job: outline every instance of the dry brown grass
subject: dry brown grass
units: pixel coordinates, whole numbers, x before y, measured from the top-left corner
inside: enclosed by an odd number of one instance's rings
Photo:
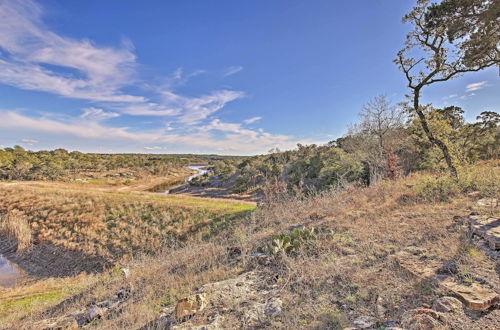
[[[454,217],[468,215],[476,200],[461,194],[454,195],[447,201],[426,201],[418,198],[411,185],[420,180],[421,175],[414,175],[403,180],[386,182],[370,188],[323,192],[314,196],[285,197],[264,204],[250,215],[235,222],[227,222],[220,230],[204,240],[170,241],[157,255],[145,255],[134,258],[127,264],[133,274],[126,280],[110,272],[102,275],[101,280],[84,294],[59,307],[50,309],[43,315],[36,313],[21,322],[26,325],[34,320],[71,313],[92,301],[99,301],[111,296],[121,287],[130,287],[134,293],[130,304],[120,313],[111,318],[97,322],[92,326],[105,329],[137,328],[156,318],[162,306],[170,304],[206,283],[232,277],[239,273],[253,269],[267,275],[268,282],[278,284],[284,304],[284,316],[264,325],[269,328],[298,329],[343,328],[360,315],[371,315],[383,320],[399,320],[404,311],[427,304],[445,293],[430,283],[412,277],[394,262],[394,254],[407,247],[415,247],[423,250],[427,259],[441,262],[456,261],[463,272],[465,266],[470,278],[480,278],[498,291],[499,285],[494,262],[471,247]],[[292,253],[275,255],[270,266],[258,265],[246,256],[269,242],[272,235],[287,232],[289,227],[300,224],[320,229],[316,238]],[[235,245],[242,250],[242,257],[231,257],[227,250]],[[239,328],[239,324],[229,324],[227,328]]]
[[[168,240],[183,240],[210,233],[214,221],[224,221],[236,216],[240,212],[245,212],[252,209],[252,205],[189,199],[161,197],[154,195],[139,195],[123,193],[110,193],[95,191],[77,191],[65,189],[57,189],[34,186],[13,185],[0,187],[0,215],[4,215],[6,228],[17,238],[22,239],[19,247],[28,242],[28,233],[32,233],[33,244],[50,243],[68,250],[78,250],[91,255],[102,256],[114,261],[125,255],[147,252],[155,252]]]
[[[32,242],[32,233],[31,228],[26,217],[23,213],[18,211],[15,211],[6,215],[0,215],[0,234],[6,236],[7,238],[15,240],[17,244],[17,251],[21,252],[27,250],[31,248]]]

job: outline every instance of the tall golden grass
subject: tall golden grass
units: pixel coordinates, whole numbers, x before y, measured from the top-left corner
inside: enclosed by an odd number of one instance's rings
[[[20,252],[28,250],[32,244],[32,232],[26,216],[18,211],[14,211],[10,214],[6,215],[0,215],[0,233],[1,233],[11,239],[14,239],[17,243],[17,251],[21,251]]]

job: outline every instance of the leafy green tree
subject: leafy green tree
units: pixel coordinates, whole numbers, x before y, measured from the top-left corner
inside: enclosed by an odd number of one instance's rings
[[[446,11],[437,11],[433,3],[428,0],[419,0],[411,12],[404,16],[403,21],[412,24],[413,28],[407,36],[404,48],[398,52],[395,62],[407,79],[408,87],[411,91],[411,104],[409,108],[417,115],[423,130],[429,141],[440,149],[452,176],[459,176],[447,144],[437,136],[435,131],[430,129],[424,109],[420,103],[421,94],[423,88],[440,82],[444,82],[457,77],[464,73],[478,71],[491,66],[498,65],[500,61],[497,50],[490,52],[479,51],[490,47],[474,46],[478,39],[475,34],[476,26],[469,24],[462,24],[459,29],[454,29],[451,25],[454,19],[445,19],[447,13],[458,12],[463,1],[446,1]],[[481,20],[488,26],[498,24],[498,16],[483,15]],[[493,33],[492,37],[496,48],[498,44],[498,34]],[[490,44],[489,40],[486,44]]]
[[[438,29],[445,28],[445,33],[449,42],[456,43],[462,55],[462,60],[466,66],[473,67],[482,63],[486,65],[491,61],[498,63],[500,58],[500,51],[498,47],[500,39],[500,2],[493,0],[444,0],[438,3],[431,3],[428,8],[425,15],[426,28],[431,29]]]
[[[498,126],[500,121],[500,116],[494,112],[484,112],[476,118],[478,121],[474,123],[466,123],[463,115],[464,111],[459,107],[452,106],[441,109],[436,109],[428,106],[424,110],[430,129],[435,132],[436,137],[445,142],[450,150],[450,154],[455,164],[460,165],[474,162],[479,159],[490,159],[498,157],[498,149],[500,149],[500,135]],[[419,156],[417,169],[427,169],[441,166],[444,160],[437,147],[428,141],[418,119],[414,116],[408,129],[412,136]]]

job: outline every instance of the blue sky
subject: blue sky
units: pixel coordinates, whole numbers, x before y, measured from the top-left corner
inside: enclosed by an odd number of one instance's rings
[[[62,148],[92,152],[125,152],[251,154],[264,153],[273,148],[289,149],[300,143],[323,143],[343,135],[350,124],[356,122],[362,105],[378,94],[386,94],[394,103],[402,101],[407,92],[403,76],[392,62],[409,28],[401,23],[401,16],[411,8],[413,1],[386,0],[333,1],[329,0],[175,1],[71,0],[60,1],[0,0],[0,146],[21,145],[32,150]],[[456,105],[463,107],[470,121],[483,110],[500,111],[500,84],[496,67],[423,90],[424,100],[437,106]]]

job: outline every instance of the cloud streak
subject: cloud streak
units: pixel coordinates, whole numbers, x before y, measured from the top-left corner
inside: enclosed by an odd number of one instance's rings
[[[23,143],[31,145],[39,143],[39,141],[37,140],[24,138],[19,141],[22,143]]]
[[[179,117],[179,121],[184,124],[193,125],[200,122],[224,107],[228,103],[241,98],[245,97],[245,93],[240,91],[224,90],[220,90],[198,97],[185,97],[170,91],[164,91],[161,93],[165,104],[173,108],[182,109],[182,113]]]
[[[82,118],[96,121],[100,121],[112,118],[118,117],[120,115],[117,113],[111,112],[107,112],[101,109],[92,107],[87,108],[83,109],[83,113],[80,117]]]
[[[257,117],[254,117],[247,119],[243,121],[246,124],[251,124],[258,121],[262,119],[263,118],[259,116],[255,116]]]
[[[67,123],[42,117],[36,118],[27,116],[11,111],[0,112],[0,128],[6,130],[22,130],[30,132],[38,132],[59,135],[64,135],[75,136],[88,139],[118,140],[153,141],[157,139],[157,135],[149,133],[145,133],[129,132],[126,127],[113,127],[105,126],[97,122],[84,119]]]
[[[32,117],[13,111],[0,111],[0,130],[7,132],[16,131],[24,134],[43,133],[50,135],[62,137],[77,137],[95,141],[92,145],[99,145],[111,142],[118,142],[122,145],[131,142],[138,144],[143,144],[142,149],[149,151],[166,151],[174,149],[194,152],[244,154],[264,153],[273,148],[293,148],[298,143],[307,144],[315,141],[299,140],[291,136],[269,133],[262,130],[253,130],[244,128],[241,124],[223,122],[217,119],[212,120],[209,124],[197,127],[194,132],[186,133],[171,133],[168,127],[160,130],[153,130],[146,132],[136,132],[127,127],[116,127],[108,126],[102,123],[84,118],[75,119],[65,122],[45,117]]]
[[[243,67],[241,66],[231,66],[226,69],[223,75],[226,77],[231,76],[238,73],[243,70]]]
[[[90,40],[77,40],[61,36],[48,29],[42,22],[43,11],[34,1],[24,0],[0,1],[0,47],[5,52],[0,59],[0,82],[23,89],[49,92],[66,97],[96,101],[123,102],[144,102],[144,97],[124,94],[120,92],[120,88],[132,81],[136,57],[132,51],[134,46],[128,41],[118,48],[96,46]],[[55,70],[51,66],[66,70],[64,75]]]
[[[487,81],[480,81],[482,82],[473,83],[466,85],[466,92],[471,92],[479,90],[487,86]]]

